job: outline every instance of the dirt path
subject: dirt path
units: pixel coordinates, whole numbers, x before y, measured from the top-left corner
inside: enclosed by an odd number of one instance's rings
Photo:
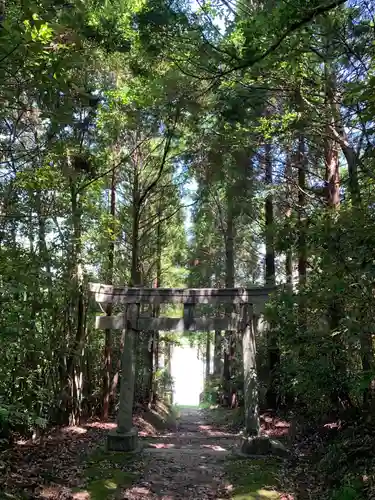
[[[221,417],[213,412],[194,409],[181,410],[181,418],[173,432],[159,434],[153,425],[139,419],[135,423],[140,430],[143,451],[134,454],[108,453],[105,448],[107,432],[115,427],[114,423],[95,421],[80,427],[69,427],[57,429],[35,442],[17,442],[13,447],[0,452],[0,499],[17,500],[203,500],[237,499],[278,500],[294,497],[279,492],[280,463],[272,459],[263,458],[247,460],[236,458],[232,453],[233,449],[239,449],[241,438],[227,430],[231,415]]]
[[[124,490],[119,498],[131,500],[153,499],[174,500],[209,500],[230,498],[230,486],[224,476],[224,461],[233,448],[238,445],[238,439],[235,435],[215,429],[204,420],[204,413],[195,409],[186,409],[181,411],[181,416],[176,431],[148,441],[148,445],[143,451],[145,463],[144,472],[142,476],[133,487]]]

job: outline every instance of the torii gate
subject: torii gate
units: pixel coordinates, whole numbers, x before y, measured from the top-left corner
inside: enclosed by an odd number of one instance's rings
[[[269,294],[276,289],[272,286],[245,288],[202,288],[198,289],[176,288],[132,288],[91,283],[89,289],[98,304],[124,304],[124,312],[114,316],[99,316],[96,320],[96,329],[120,329],[126,331],[121,361],[122,369],[120,388],[119,410],[117,420],[117,428],[109,433],[107,441],[108,451],[132,451],[138,448],[138,432],[132,425],[132,415],[135,373],[134,350],[134,334],[141,330],[171,330],[179,332],[199,330],[203,331],[222,330],[243,332],[244,391],[246,432],[250,435],[257,435],[259,431],[259,422],[257,388],[255,333],[255,318],[262,313]],[[148,317],[139,314],[139,305],[144,304],[159,305],[164,303],[184,304],[184,318]],[[231,313],[223,317],[201,318],[193,316],[195,304],[224,304],[236,306],[240,313]]]

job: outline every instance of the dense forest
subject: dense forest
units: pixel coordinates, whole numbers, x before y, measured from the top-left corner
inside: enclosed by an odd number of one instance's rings
[[[76,424],[94,416],[108,419],[116,410],[120,374],[121,332],[95,330],[96,306],[87,291],[89,282],[151,287],[241,287],[275,285],[257,340],[260,402],[263,408],[289,415],[313,427],[330,420],[362,424],[360,436],[374,435],[375,401],[374,314],[375,180],[375,5],[369,0],[167,0],[90,0],[13,2],[1,2],[0,33],[0,289],[2,310],[0,324],[0,444],[8,447],[13,431],[28,435],[55,425]],[[213,374],[208,367],[204,399],[211,404],[243,405],[240,338],[225,331],[190,335],[209,363],[213,351]],[[171,386],[168,357],[177,334],[139,331],[135,347],[137,360],[135,403],[149,406]],[[179,309],[163,307],[163,315],[181,316]],[[161,308],[153,308],[152,315],[159,316]],[[113,314],[111,306],[100,313]]]

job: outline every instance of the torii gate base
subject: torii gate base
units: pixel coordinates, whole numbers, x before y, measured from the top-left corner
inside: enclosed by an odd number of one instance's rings
[[[128,452],[137,451],[139,447],[138,440],[138,433],[136,428],[132,428],[127,432],[121,433],[116,429],[109,432],[107,436],[107,451],[113,451]]]
[[[125,336],[121,362],[122,370],[120,387],[119,410],[117,420],[117,429],[109,433],[107,441],[107,450],[128,452],[138,450],[138,434],[132,423],[132,414],[134,391],[135,365],[134,354],[134,336],[138,330],[172,330],[176,331],[213,330],[231,330],[244,332],[243,338],[245,407],[246,415],[246,430],[249,435],[258,435],[259,425],[255,355],[255,339],[254,330],[251,326],[254,313],[261,313],[270,292],[274,291],[274,287],[257,287],[245,289],[179,289],[115,287],[110,285],[90,284],[90,290],[95,296],[95,301],[101,304],[116,303],[125,305],[125,312],[116,316],[97,316],[96,327],[102,329],[124,329]],[[159,317],[155,318],[139,316],[139,304],[158,305],[166,303],[184,304],[184,319]],[[234,310],[234,304],[241,313],[230,313],[227,317],[211,318],[194,318],[194,304],[227,304],[229,309]]]

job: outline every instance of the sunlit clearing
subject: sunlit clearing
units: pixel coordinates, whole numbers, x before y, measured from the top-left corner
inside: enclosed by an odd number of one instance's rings
[[[174,403],[178,404],[182,406],[186,405],[191,406],[198,406],[200,393],[203,391],[203,371],[204,369],[202,361],[198,359],[197,349],[188,346],[180,347],[176,346],[173,350],[171,364],[171,369],[174,380]]]

